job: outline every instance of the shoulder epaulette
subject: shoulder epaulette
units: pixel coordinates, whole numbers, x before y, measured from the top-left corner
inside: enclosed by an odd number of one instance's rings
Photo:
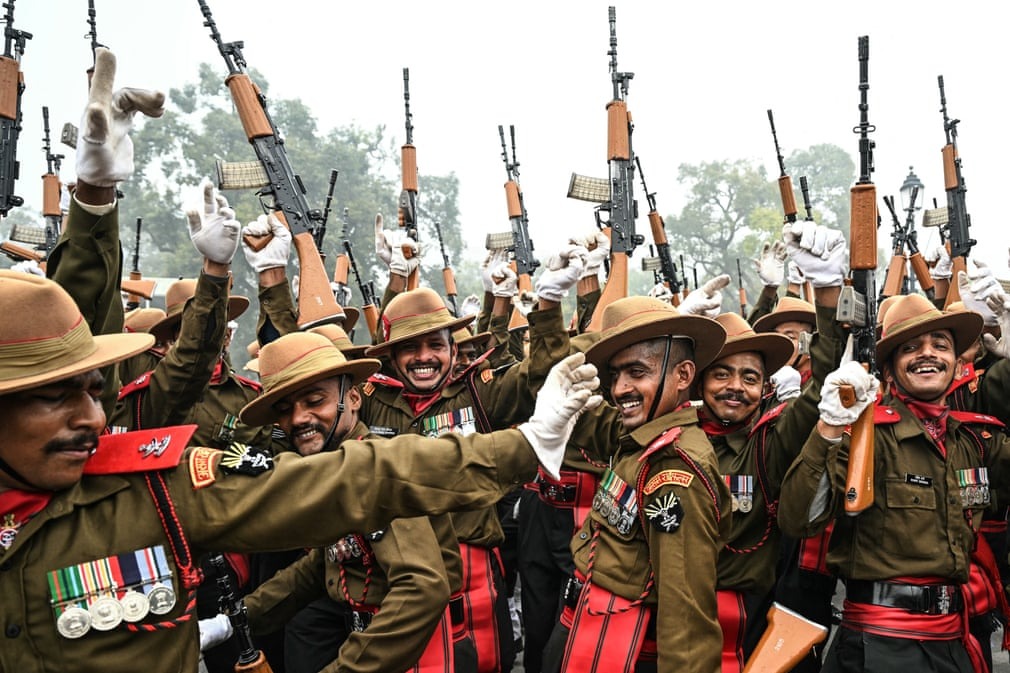
[[[883,405],[876,405],[874,408],[874,424],[877,425],[898,423],[901,419],[900,415],[894,408]]]
[[[770,423],[779,417],[784,410],[788,406],[788,402],[782,402],[768,411],[757,421],[748,434],[749,436],[752,435],[756,432],[763,426]]]
[[[153,371],[149,371],[123,386],[121,388],[118,394],[118,399],[121,400],[133,393],[147,388],[150,384]]]
[[[639,463],[645,460],[650,456],[665,447],[675,444],[683,430],[680,426],[669,428],[649,444],[638,459]]]
[[[192,424],[149,429],[113,434],[101,435],[96,452],[85,462],[84,473],[93,475],[104,474],[119,474],[154,471],[174,468],[179,464],[181,456],[198,425]]]
[[[244,385],[253,389],[258,393],[262,392],[263,388],[262,384],[259,382],[254,380],[235,373],[233,373],[234,378]]]
[[[377,373],[370,376],[367,381],[376,385],[393,388],[405,388],[402,382],[380,373]]]
[[[951,410],[949,413],[950,417],[962,423],[995,425],[1002,428],[1006,425],[999,419],[990,415],[967,411],[959,411]]]
[[[370,397],[374,393],[375,389],[375,385],[370,381],[366,381],[361,387],[361,391],[364,396]]]

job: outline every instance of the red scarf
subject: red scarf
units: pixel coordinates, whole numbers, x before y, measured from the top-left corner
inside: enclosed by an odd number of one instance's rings
[[[404,399],[409,404],[414,415],[418,415],[431,406],[441,396],[441,389],[428,393],[412,393],[405,390],[401,393]]]
[[[53,494],[48,492],[13,490],[0,491],[0,528],[5,534],[0,536],[3,540],[3,547],[10,546],[18,529],[30,519],[45,508],[51,499]]]
[[[898,391],[896,387],[892,386],[891,393],[908,407],[911,412],[922,422],[925,428],[940,450],[942,455],[946,458],[946,451],[944,443],[947,427],[947,420],[949,413],[949,409],[946,404],[934,404],[912,398]]]
[[[707,436],[722,436],[731,434],[743,428],[747,425],[746,421],[733,424],[725,424],[719,421],[713,419],[708,415],[702,406],[698,411],[699,424],[701,428]]]

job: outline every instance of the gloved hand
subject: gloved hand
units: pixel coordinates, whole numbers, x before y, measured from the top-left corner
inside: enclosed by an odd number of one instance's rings
[[[548,258],[544,265],[544,270],[535,281],[534,290],[539,299],[559,303],[567,295],[569,290],[584,274],[588,252],[583,246],[574,244],[567,244],[556,254]]]
[[[509,262],[498,262],[495,267],[491,269],[489,275],[493,282],[492,291],[493,296],[511,299],[517,292],[517,275],[511,267]]]
[[[292,238],[290,231],[274,214],[260,214],[256,220],[251,222],[242,229],[242,247],[244,255],[250,267],[258,273],[262,272],[268,269],[286,266],[289,257]],[[247,237],[256,238],[265,236],[271,237],[264,247],[257,251],[253,249],[247,241]]]
[[[952,263],[949,253],[944,245],[937,245],[932,248],[924,255],[924,259],[930,268],[930,276],[935,280],[951,279],[953,274]]]
[[[610,253],[610,239],[602,231],[595,231],[586,236],[568,239],[570,243],[584,248],[586,252],[584,259],[584,267],[578,279],[598,276],[599,272]]]
[[[599,385],[596,367],[586,362],[584,353],[576,352],[557,363],[549,372],[544,383],[537,396],[533,413],[528,421],[517,426],[532,446],[543,467],[552,478],[559,479],[566,445],[578,416],[584,411],[596,408],[602,401],[602,395],[592,393]]]
[[[375,221],[375,247],[377,256],[387,264],[391,273],[403,276],[408,276],[418,267],[420,260],[420,245],[404,231],[397,230],[391,231],[382,229],[382,215],[378,214]],[[404,248],[410,251],[410,257],[405,253]]]
[[[840,286],[847,271],[847,255],[845,241],[841,232],[809,221],[787,223],[784,227],[783,232],[787,253],[814,288]]]
[[[528,291],[523,291],[512,297],[512,304],[520,313],[525,318],[537,306],[538,298],[535,293]]]
[[[219,193],[210,180],[205,178],[201,185],[203,204],[203,210],[188,209],[186,213],[191,241],[199,253],[209,261],[220,264],[230,264],[239,245],[241,224],[235,219],[235,213],[229,206],[227,199]]]
[[[868,406],[874,402],[880,385],[876,377],[866,371],[859,362],[849,361],[839,367],[825,378],[821,391],[821,399],[818,405],[821,420],[828,425],[842,427],[851,425]],[[853,386],[856,400],[852,406],[846,407],[841,403],[840,390],[843,385]]]
[[[802,271],[794,261],[790,259],[787,264],[788,283],[801,286],[807,281]]]
[[[799,396],[801,392],[801,376],[800,372],[791,366],[785,365],[772,375],[769,380],[775,392],[778,401],[783,402]]]
[[[337,304],[342,307],[350,305],[352,300],[352,292],[349,285],[332,281],[331,280],[330,285],[331,290],[334,294],[334,298]]]
[[[45,278],[45,272],[35,260],[24,260],[13,264],[10,268],[11,271],[17,271]]]
[[[95,67],[89,93],[89,100],[81,121],[76,154],[76,174],[78,180],[100,187],[114,187],[134,174],[134,154],[132,140],[129,135],[136,111],[154,119],[163,115],[165,94],[157,91],[131,88],[122,88],[113,92],[116,69],[116,57],[106,48],[100,47],[95,50]]]
[[[987,304],[987,300],[990,296],[1003,293],[1002,287],[990,269],[984,262],[974,261],[967,272],[961,271],[958,275],[958,283],[960,295],[966,309],[979,313],[984,319],[986,326],[993,326],[997,324],[997,317]]]
[[[461,302],[460,315],[463,316],[470,315],[475,316],[479,314],[481,307],[481,300],[476,295],[470,294]]]
[[[982,333],[982,340],[985,347],[989,352],[1006,359],[1010,359],[1010,298],[1001,290],[989,295],[986,301],[988,307],[996,317],[996,323],[1000,329],[1000,336],[998,340],[994,335],[987,333]]]
[[[233,633],[233,629],[230,621],[227,615],[223,614],[219,614],[210,618],[200,619],[198,623],[201,651],[205,651],[223,643],[229,639]]]
[[[765,242],[762,247],[761,253],[758,259],[754,260],[757,273],[763,285],[777,287],[782,284],[784,277],[784,270],[787,253],[785,244],[781,240],[777,240],[772,243]]]
[[[668,303],[672,303],[673,294],[664,282],[659,282],[652,287],[649,291],[648,296],[659,299]]]
[[[731,279],[728,274],[723,274],[707,281],[699,288],[691,292],[682,301],[678,309],[681,314],[693,314],[714,318],[719,315],[723,296],[721,290],[730,285]]]
[[[509,254],[507,249],[501,248],[490,250],[481,266],[481,271],[482,281],[485,292],[489,293],[493,293],[496,281],[492,276],[492,270],[496,269],[503,263],[508,264],[509,260]]]

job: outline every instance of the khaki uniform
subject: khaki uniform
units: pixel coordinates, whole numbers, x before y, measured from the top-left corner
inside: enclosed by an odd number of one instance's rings
[[[254,475],[226,473],[220,452],[204,449],[167,448],[158,459],[178,467],[160,466],[194,558],[211,549],[233,551],[275,550],[325,545],[354,530],[376,530],[388,525],[393,516],[423,516],[456,508],[488,506],[518,484],[533,477],[537,466],[536,457],[519,431],[506,431],[492,435],[448,436],[419,447],[416,438],[405,437],[386,442],[369,440],[343,442],[341,451],[304,458],[284,454]],[[55,494],[46,507],[22,526],[9,548],[0,551],[0,623],[4,624],[5,642],[0,651],[0,670],[21,673],[89,671],[167,673],[190,673],[197,669],[198,643],[195,619],[173,628],[134,632],[121,625],[105,632],[93,629],[78,639],[63,638],[58,632],[48,579],[48,572],[160,545],[165,549],[173,585],[180,593],[174,609],[162,617],[148,616],[140,625],[181,617],[186,601],[164,528],[142,473],[88,474],[74,487]],[[135,448],[121,447],[136,457],[137,470],[153,463]]]

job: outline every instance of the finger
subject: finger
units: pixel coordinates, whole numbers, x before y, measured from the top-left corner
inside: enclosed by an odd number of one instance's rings
[[[129,114],[138,111],[148,117],[157,118],[163,116],[165,96],[163,92],[133,88],[122,88],[113,94],[113,106],[123,112]]]
[[[196,234],[202,229],[202,219],[199,212],[194,210],[188,210],[186,213],[187,221],[191,236]]]
[[[116,73],[116,57],[108,48],[99,47],[94,50],[95,66],[92,76],[91,85],[89,92],[89,105],[96,102],[106,108],[111,104],[114,81]]]
[[[711,297],[721,290],[729,285],[731,280],[729,274],[722,274],[706,282],[702,287],[702,289],[707,296]]]
[[[214,184],[208,179],[204,179],[201,185],[203,195],[204,213],[211,215],[215,213],[217,205]]]
[[[844,365],[853,361],[854,355],[854,341],[852,335],[849,333],[844,351],[840,360],[840,364]]]

